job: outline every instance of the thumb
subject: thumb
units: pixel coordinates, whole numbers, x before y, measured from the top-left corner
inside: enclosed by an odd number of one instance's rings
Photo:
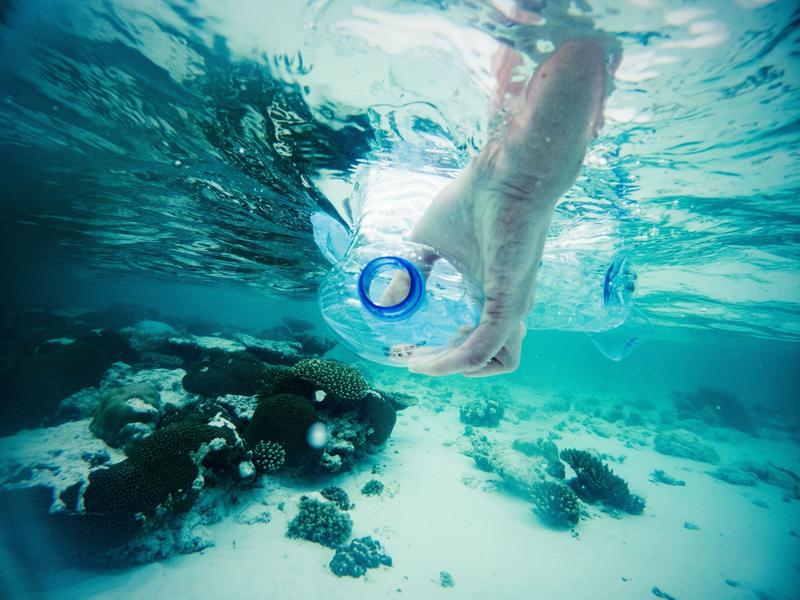
[[[410,290],[410,278],[408,272],[404,270],[398,270],[394,275],[388,286],[383,291],[379,303],[382,306],[394,306],[401,303],[408,295]],[[426,281],[435,263],[440,257],[436,254],[432,252],[426,252],[425,254],[411,261],[414,266],[418,269],[424,280]]]

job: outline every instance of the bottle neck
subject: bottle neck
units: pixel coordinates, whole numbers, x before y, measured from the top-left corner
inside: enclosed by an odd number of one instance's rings
[[[390,256],[380,256],[369,261],[364,267],[359,275],[357,289],[362,306],[374,316],[384,321],[399,321],[408,318],[420,308],[424,299],[425,281],[418,268],[410,261],[402,257]]]

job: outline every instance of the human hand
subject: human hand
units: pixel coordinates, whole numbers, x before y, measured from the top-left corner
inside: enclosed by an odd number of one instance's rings
[[[533,306],[535,283],[549,226],[556,203],[575,181],[589,141],[600,124],[606,85],[606,51],[599,41],[587,39],[565,43],[538,69],[525,90],[523,107],[510,122],[505,139],[489,143],[456,180],[442,191],[416,225],[412,235],[412,240],[425,244],[454,259],[482,285],[485,299],[479,324],[460,345],[435,356],[412,357],[409,370],[434,376],[460,373],[471,377],[492,375],[514,371],[519,365],[522,340],[525,334],[524,319]],[[390,297],[403,287],[403,281],[396,281],[388,289]]]

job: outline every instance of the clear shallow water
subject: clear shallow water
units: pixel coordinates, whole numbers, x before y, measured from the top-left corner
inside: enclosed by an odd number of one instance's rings
[[[203,330],[229,337],[280,325],[282,317],[307,318],[321,327],[313,295],[328,266],[314,245],[308,216],[318,210],[346,212],[355,170],[366,161],[397,160],[451,175],[481,148],[490,132],[491,56],[500,41],[532,54],[519,71],[526,78],[545,49],[534,26],[519,24],[481,2],[306,2],[301,3],[61,2],[0,2],[0,236],[3,316],[16,309],[100,309],[121,298],[156,307],[166,323],[213,322]],[[454,498],[466,489],[458,479],[478,473],[472,462],[440,476],[433,466],[453,460],[458,451],[440,443],[461,436],[458,407],[474,395],[510,398],[510,417],[498,427],[498,444],[518,436],[548,436],[561,418],[569,423],[563,443],[630,458],[613,466],[650,502],[644,518],[615,520],[595,512],[578,526],[584,545],[562,547],[570,533],[551,534],[530,518],[528,503],[491,491],[499,531],[522,531],[521,545],[543,543],[588,564],[598,555],[591,535],[609,536],[599,550],[611,557],[637,535],[658,535],[629,545],[649,559],[635,568],[638,598],[656,584],[678,596],[792,598],[797,584],[796,497],[762,480],[753,488],[728,485],[708,476],[710,466],[657,455],[634,427],[601,418],[618,405],[643,411],[650,433],[683,426],[700,432],[723,453],[723,466],[769,462],[797,473],[800,307],[800,160],[799,14],[790,2],[594,2],[583,17],[564,15],[562,3],[549,2],[550,42],[594,26],[616,36],[624,51],[600,135],[592,144],[579,180],[559,208],[560,219],[595,224],[609,219],[634,258],[639,275],[638,305],[655,322],[655,336],[620,364],[607,361],[582,335],[532,331],[525,340],[522,365],[514,375],[478,384],[459,378],[432,380],[365,364],[338,346],[328,355],[356,364],[379,386],[408,390],[420,400],[420,413],[398,413],[398,431],[378,458],[403,494],[381,514],[355,513],[356,524],[396,528],[397,537],[384,540],[399,562],[391,576],[419,576],[401,549],[430,543],[412,538],[413,481],[417,446],[437,458],[422,463],[438,479],[454,482]],[[758,436],[709,425],[707,414],[672,422],[675,396],[702,387],[726,390],[756,416]],[[687,542],[672,535],[690,517],[701,523],[704,570],[661,561],[659,551],[689,557]],[[66,597],[102,596],[111,579],[80,587],[91,576],[81,572],[56,582],[49,594],[69,583]],[[648,484],[648,475],[657,468],[691,479],[684,495]],[[492,578],[467,584],[470,566],[454,560],[458,593],[484,593]],[[329,557],[290,555],[315,578]],[[227,531],[235,511],[214,530],[220,550],[240,533]],[[123,585],[115,587],[117,595],[159,596],[165,590]],[[285,552],[280,512],[273,508],[274,549]],[[609,597],[623,597],[595,573],[584,580]],[[293,506],[302,490],[289,486],[274,493]],[[232,572],[210,571],[197,554],[197,569],[227,582]],[[134,570],[117,575],[140,583],[157,581]],[[562,414],[539,410],[554,398],[566,406]],[[34,585],[47,568],[19,569]],[[8,346],[0,343],[0,373],[7,367]],[[395,581],[383,573],[369,582],[376,587]],[[744,558],[734,550],[759,540]],[[17,577],[12,560],[0,578]],[[746,581],[739,589],[723,582],[725,577]],[[358,492],[355,481],[342,480],[352,495]],[[437,520],[436,501],[426,514]]]
[[[430,166],[444,172],[461,166],[486,140],[491,54],[500,40],[531,52],[539,35],[536,27],[516,24],[489,7],[455,3],[434,4],[321,2],[267,7],[255,2],[228,9],[216,3],[102,2],[70,3],[39,1],[4,3],[0,36],[0,150],[5,192],[0,223],[4,249],[24,271],[52,263],[99,273],[145,273],[174,280],[230,281],[311,297],[326,265],[312,248],[308,215],[319,208],[330,211],[347,196],[356,164],[395,140],[423,150]],[[797,18],[790,3],[718,3],[644,2],[622,5],[595,2],[588,14],[600,29],[613,33],[623,46],[623,58],[606,111],[606,125],[590,151],[581,177],[559,210],[591,221],[612,211],[640,270],[639,304],[660,324],[740,331],[764,337],[796,339],[798,303],[798,109],[800,105]],[[551,3],[550,20],[572,31],[588,27],[583,19],[559,16],[559,3]],[[538,54],[520,69],[529,74]]]

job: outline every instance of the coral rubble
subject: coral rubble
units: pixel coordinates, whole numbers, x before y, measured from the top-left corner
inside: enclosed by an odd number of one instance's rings
[[[655,437],[654,442],[655,449],[663,454],[714,464],[719,463],[721,459],[715,448],[706,442],[696,434],[684,429],[676,429],[660,433]]]

